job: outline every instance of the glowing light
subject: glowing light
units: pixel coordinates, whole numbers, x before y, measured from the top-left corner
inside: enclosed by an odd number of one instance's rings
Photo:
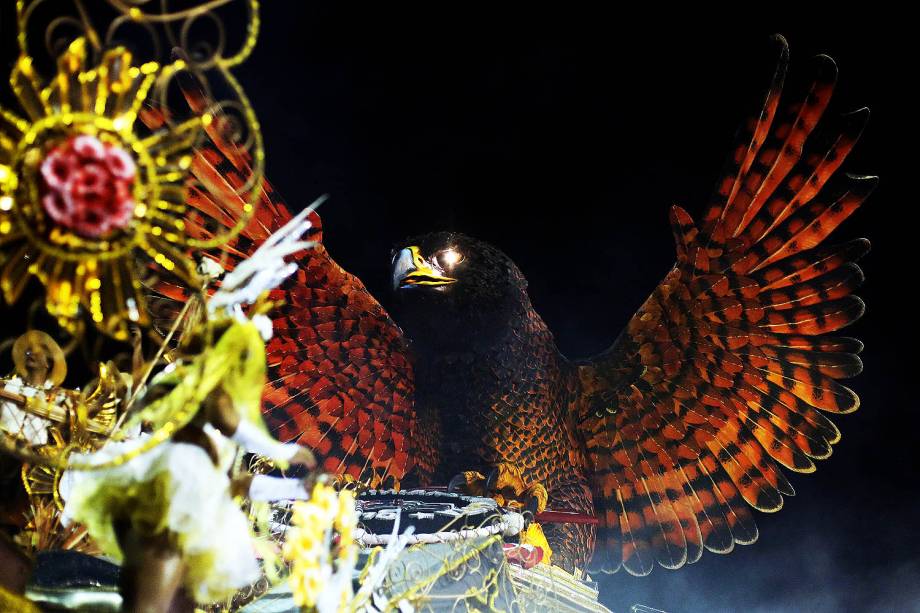
[[[443,268],[450,268],[461,262],[463,260],[463,256],[459,252],[454,249],[448,249],[441,252],[437,256],[437,263]]]

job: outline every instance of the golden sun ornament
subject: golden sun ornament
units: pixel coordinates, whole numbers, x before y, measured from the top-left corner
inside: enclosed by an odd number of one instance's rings
[[[98,67],[87,68],[87,41],[82,37],[73,41],[58,60],[58,74],[43,88],[29,56],[19,57],[10,80],[27,119],[0,107],[0,245],[5,255],[0,266],[0,284],[6,301],[12,303],[19,297],[30,275],[37,277],[46,288],[46,308],[65,325],[71,325],[82,307],[101,330],[117,338],[127,338],[128,323],[147,323],[141,284],[135,273],[134,251],[140,250],[165,269],[191,284],[196,280],[194,265],[184,253],[185,182],[199,134],[212,118],[205,112],[170,130],[159,130],[143,138],[137,128],[138,115],[155,81],[185,68],[181,60],[162,68],[155,61],[133,66],[131,52],[118,46],[105,52]]]
[[[194,292],[204,284],[195,269],[198,250],[221,246],[247,223],[260,192],[263,155],[258,123],[247,98],[229,70],[248,57],[258,30],[258,4],[250,0],[246,41],[239,53],[224,57],[220,43],[209,58],[140,61],[128,48],[100,35],[77,0],[83,34],[66,42],[56,61],[56,75],[43,78],[28,45],[29,21],[38,2],[17,1],[20,55],[9,79],[21,109],[0,108],[0,288],[7,303],[15,303],[33,276],[44,286],[46,310],[71,332],[85,313],[103,333],[126,341],[130,324],[146,325],[149,319],[140,278],[150,270],[168,273]],[[197,152],[213,138],[227,140],[221,130],[230,124],[221,109],[238,109],[250,139],[239,150],[253,161],[253,171],[242,184],[204,184],[191,174]],[[122,14],[107,31],[117,33],[116,24],[129,23],[166,28],[168,41],[172,26],[181,25],[183,46],[197,43],[184,37],[192,22],[202,17],[220,23],[211,11],[227,2],[205,2],[177,12],[150,13],[110,0],[110,5]],[[205,213],[185,204],[191,188],[204,201],[213,190],[234,194],[244,202],[242,215],[230,216],[217,206]],[[202,94],[180,114],[169,114],[167,91],[180,79],[182,91],[192,81]],[[232,99],[221,103],[211,101],[206,74],[218,75]],[[186,230],[189,219],[208,230],[194,234]],[[152,126],[145,113],[153,110],[162,120]],[[220,223],[206,219],[211,212]]]

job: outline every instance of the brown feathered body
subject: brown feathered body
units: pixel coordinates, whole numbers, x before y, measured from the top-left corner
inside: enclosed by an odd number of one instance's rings
[[[476,470],[486,475],[498,464],[510,464],[520,469],[528,482],[539,483],[547,488],[549,508],[593,515],[593,509],[586,456],[573,416],[581,412],[574,409],[581,398],[576,367],[560,354],[549,329],[531,305],[521,276],[515,303],[502,316],[507,326],[494,335],[472,334],[458,336],[465,341],[447,349],[413,342],[416,385],[417,440],[420,448],[429,451],[419,455],[419,477],[423,484],[442,484],[464,471]],[[585,568],[593,548],[594,526],[561,524],[544,527],[557,561],[567,567]]]

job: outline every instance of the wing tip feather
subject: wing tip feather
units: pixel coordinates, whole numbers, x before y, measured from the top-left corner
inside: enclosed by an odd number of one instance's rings
[[[817,82],[828,83],[832,83],[836,81],[839,71],[836,61],[830,56],[823,53],[819,53],[812,57],[811,60],[815,76],[814,77]]]

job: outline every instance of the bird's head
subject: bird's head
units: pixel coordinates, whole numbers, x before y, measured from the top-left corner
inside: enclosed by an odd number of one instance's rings
[[[515,317],[530,307],[524,276],[507,255],[485,242],[454,232],[437,232],[408,239],[396,245],[392,253],[393,316],[415,344],[438,350],[466,348],[469,344],[488,343],[504,332]]]

